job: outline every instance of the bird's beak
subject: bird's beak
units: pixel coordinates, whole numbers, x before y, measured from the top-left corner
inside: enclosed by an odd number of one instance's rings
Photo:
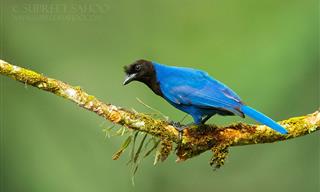
[[[134,74],[126,75],[125,79],[123,83],[123,85],[127,85],[129,83],[134,80],[137,74],[138,73],[132,73]]]

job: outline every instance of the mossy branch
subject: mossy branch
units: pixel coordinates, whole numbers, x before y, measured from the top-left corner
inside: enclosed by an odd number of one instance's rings
[[[204,125],[199,128],[194,126],[184,130],[182,142],[177,149],[176,154],[178,157],[178,161],[182,161],[198,155],[204,151],[211,150],[214,155],[210,163],[216,167],[223,165],[230,146],[236,146],[253,144],[270,143],[290,139],[312,133],[320,129],[320,113],[317,111],[311,114],[303,116],[290,118],[290,119],[278,122],[290,132],[286,135],[282,135],[263,125],[254,125],[239,123],[221,127],[213,125]],[[10,64],[4,61],[0,60],[0,73],[25,84],[31,85],[45,91],[51,92],[56,95],[72,101],[82,107],[97,114],[110,122],[124,126],[129,129],[144,132],[161,140],[160,151],[160,160],[165,160],[172,150],[172,143],[179,143],[178,134],[177,130],[165,120],[156,119],[146,114],[135,112],[110,104],[105,103],[87,93],[78,86],[73,86],[58,80],[50,78],[36,72],[16,66]]]

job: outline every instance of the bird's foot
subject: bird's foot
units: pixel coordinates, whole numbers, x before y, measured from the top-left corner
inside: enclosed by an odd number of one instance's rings
[[[179,122],[169,121],[169,124],[173,126],[178,132],[178,140],[176,150],[178,150],[179,151],[182,145],[182,141],[183,133],[184,129],[189,127],[197,125],[194,123],[190,123],[186,125],[183,125]]]
[[[190,126],[194,126],[196,124],[192,123],[185,125],[183,125],[179,122],[170,121],[169,124],[173,126],[179,133],[178,137],[179,141],[179,144],[182,140],[183,132],[184,129],[190,127]]]
[[[169,121],[169,124],[173,126],[179,133],[178,138],[179,143],[181,143],[183,134],[183,130],[187,127],[186,126],[181,124],[180,122]]]

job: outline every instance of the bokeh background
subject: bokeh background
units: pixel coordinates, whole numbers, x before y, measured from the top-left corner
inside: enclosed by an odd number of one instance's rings
[[[1,58],[11,63],[35,70],[47,75],[81,87],[106,102],[147,113],[153,113],[137,101],[136,97],[167,115],[174,120],[180,120],[184,115],[156,96],[142,84],[136,83],[123,87],[123,66],[141,58],[149,59],[170,65],[185,66],[202,69],[231,87],[249,104],[278,120],[314,112],[319,106],[319,0],[275,0],[261,1],[251,0],[159,1],[139,0],[135,1],[123,0],[78,0],[74,1],[68,0],[1,0]],[[5,192],[49,192],[66,191],[70,192],[143,191],[165,192],[178,191],[190,192],[199,191],[235,191],[239,192],[302,191],[314,192],[320,190],[319,183],[319,153],[320,145],[318,133],[279,143],[248,146],[232,148],[226,165],[214,173],[208,163],[211,156],[210,152],[182,163],[175,163],[174,154],[166,161],[153,167],[153,156],[143,161],[135,178],[135,187],[131,182],[131,169],[126,163],[129,159],[128,150],[117,162],[111,159],[113,153],[119,148],[125,137],[113,137],[107,140],[102,130],[110,125],[94,114],[78,107],[72,103],[61,98],[22,84],[1,76],[1,100],[0,104],[1,124],[1,190]],[[243,119],[236,117],[214,117],[209,122],[220,124],[242,121],[253,123],[250,119]]]

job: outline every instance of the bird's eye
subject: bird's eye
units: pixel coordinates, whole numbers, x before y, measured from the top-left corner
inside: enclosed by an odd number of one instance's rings
[[[141,69],[141,65],[136,65],[135,68],[136,71],[140,71]]]

